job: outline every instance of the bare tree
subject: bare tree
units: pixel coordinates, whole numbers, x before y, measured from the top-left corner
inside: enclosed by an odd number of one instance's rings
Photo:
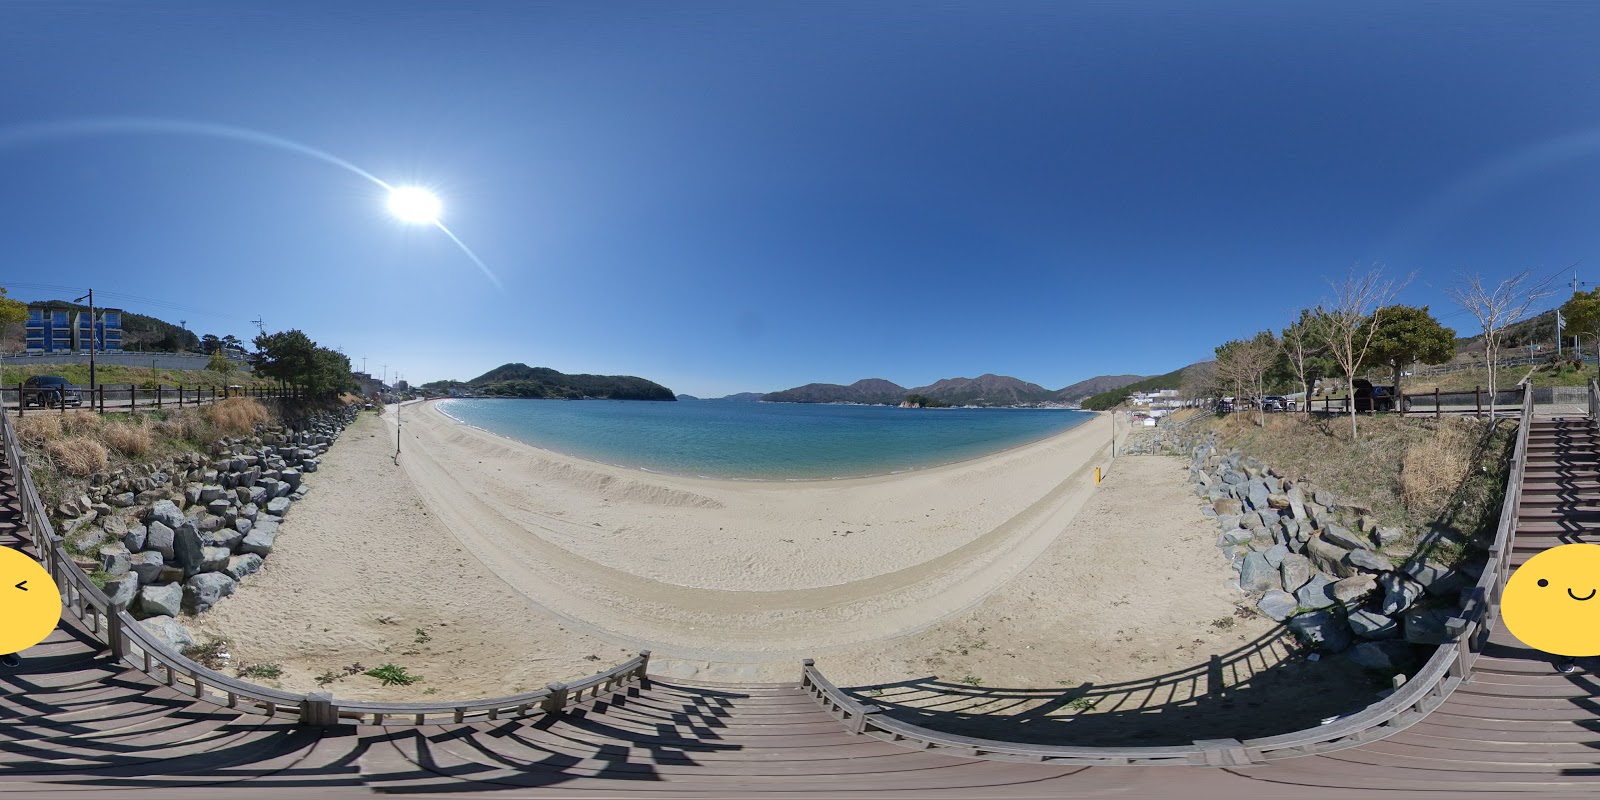
[[[1494,287],[1489,287],[1477,273],[1461,274],[1461,286],[1446,288],[1446,293],[1453,301],[1475,317],[1483,333],[1489,386],[1491,420],[1495,415],[1496,368],[1501,339],[1507,327],[1524,319],[1530,306],[1551,294],[1549,278],[1536,282],[1530,271],[1524,270],[1502,281]]]
[[[1216,349],[1216,369],[1219,376],[1236,387],[1235,397],[1247,394],[1254,398],[1258,411],[1258,425],[1265,425],[1265,409],[1264,402],[1266,373],[1271,370],[1279,355],[1280,343],[1271,331],[1262,331],[1253,338],[1228,342]]]
[[[1347,380],[1347,401],[1353,441],[1357,438],[1356,414],[1354,398],[1356,373],[1366,358],[1374,337],[1381,326],[1381,321],[1374,318],[1374,312],[1379,308],[1392,304],[1394,297],[1409,283],[1410,277],[1400,283],[1385,277],[1381,266],[1374,264],[1362,274],[1354,265],[1342,281],[1328,281],[1334,293],[1322,306],[1325,314],[1328,351],[1344,373]]]
[[[1324,370],[1322,357],[1328,348],[1327,313],[1319,306],[1315,309],[1303,309],[1298,319],[1283,330],[1280,340],[1282,347],[1297,380],[1304,390],[1304,409],[1309,414],[1311,407],[1311,378],[1314,373],[1320,373]]]

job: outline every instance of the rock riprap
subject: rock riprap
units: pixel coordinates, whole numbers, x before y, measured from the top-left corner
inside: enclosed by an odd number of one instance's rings
[[[214,445],[209,456],[190,451],[163,463],[134,465],[91,476],[88,491],[61,504],[55,511],[66,520],[60,527],[74,551],[90,554],[106,577],[105,590],[114,603],[124,604],[148,631],[179,650],[194,640],[178,619],[182,613],[203,613],[234,592],[238,582],[259,571],[273,548],[291,505],[311,490],[305,476],[318,470],[321,457],[360,411],[352,405],[343,410],[315,413],[284,427],[258,426],[253,436],[225,439]]]
[[[1175,454],[1189,458],[1189,477],[1204,514],[1219,524],[1218,547],[1238,572],[1238,589],[1254,598],[1254,608],[1265,616],[1284,623],[1307,646],[1329,654],[1348,651],[1351,660],[1368,669],[1397,670],[1419,662],[1415,646],[1448,642],[1447,621],[1456,616],[1478,570],[1467,564],[1455,569],[1427,560],[1412,559],[1398,566],[1395,556],[1383,552],[1408,538],[1404,528],[1380,526],[1371,511],[1307,480],[1293,480],[1235,449],[1224,452],[1215,433],[1199,432],[1181,422],[1174,427],[1141,432],[1123,448],[1125,453]]]

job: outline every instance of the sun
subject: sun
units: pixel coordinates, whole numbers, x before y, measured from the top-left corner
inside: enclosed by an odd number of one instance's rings
[[[442,208],[441,203],[437,196],[425,189],[418,187],[398,187],[392,189],[388,197],[388,208],[391,214],[406,222],[420,224],[436,223]]]

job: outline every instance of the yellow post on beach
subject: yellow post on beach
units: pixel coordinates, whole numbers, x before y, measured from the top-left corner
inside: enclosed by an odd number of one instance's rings
[[[1101,482],[1101,468],[1096,466],[1095,471],[1095,481],[1097,485]]]

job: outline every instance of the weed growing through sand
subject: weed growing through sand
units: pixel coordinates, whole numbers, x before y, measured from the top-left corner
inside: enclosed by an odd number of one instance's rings
[[[422,676],[410,674],[404,667],[390,663],[385,663],[379,667],[367,670],[363,674],[380,680],[384,686],[396,685],[409,686],[422,680]]]
[[[1067,708],[1079,711],[1089,711],[1097,705],[1098,700],[1085,697],[1079,697],[1071,699],[1065,704]]]
[[[428,642],[431,640],[431,636],[426,628],[415,628],[415,644],[423,644]]]
[[[316,677],[316,682],[320,685],[328,685],[344,677],[347,673],[341,671],[331,670],[327,670]]]
[[[437,687],[430,687],[421,693],[427,695],[432,695],[437,693],[438,691]]]
[[[344,668],[344,673],[347,675],[353,675],[362,673],[365,669],[361,663],[357,662]]]
[[[1236,620],[1232,617],[1222,617],[1210,622],[1211,626],[1219,630],[1226,630],[1234,626]]]
[[[225,640],[213,638],[202,644],[191,645],[183,650],[183,655],[193,661],[209,669],[216,670],[223,668],[227,665],[228,645]]]
[[[260,664],[242,665],[237,672],[240,677],[250,677],[268,679],[276,679],[281,677],[283,673],[281,665],[274,663],[262,663]]]
[[[982,681],[978,678],[972,675],[968,675],[961,678],[958,682],[974,687],[982,687]]]

